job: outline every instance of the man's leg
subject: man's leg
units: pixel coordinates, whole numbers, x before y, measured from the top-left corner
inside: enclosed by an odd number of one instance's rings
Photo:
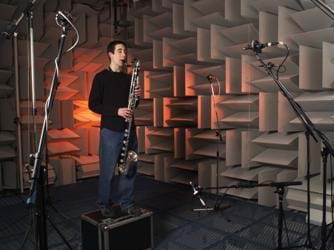
[[[121,133],[118,133],[102,127],[100,135],[100,170],[98,198],[98,203],[102,206],[109,207],[110,198],[112,195],[112,190],[111,190],[115,166],[117,162],[118,157],[120,150],[120,145],[122,141]]]
[[[133,207],[134,207],[134,189],[135,179],[137,171],[137,163],[133,162],[130,167],[127,175],[122,175],[120,176],[119,185],[119,191],[121,196],[120,199],[120,205],[123,211],[127,212],[132,213],[129,209]],[[137,140],[136,133],[132,131],[129,143],[129,150],[133,150],[137,153],[138,152],[137,147]],[[137,213],[137,211],[134,212]]]

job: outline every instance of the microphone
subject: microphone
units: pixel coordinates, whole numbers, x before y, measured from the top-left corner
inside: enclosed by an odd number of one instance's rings
[[[197,190],[196,188],[191,181],[189,183],[192,187],[193,191],[193,195],[196,196],[199,192],[198,188]]]
[[[214,90],[213,81],[218,79],[217,78],[217,77],[211,74],[207,75],[206,77],[208,80],[210,84],[211,90],[211,94],[214,95],[215,95]],[[218,84],[219,90],[219,94],[220,92],[220,88]]]
[[[283,45],[284,43],[279,41],[277,42],[270,42],[262,43],[256,40],[252,40],[250,44],[243,48],[243,50],[252,50],[256,52],[259,52],[264,48],[270,47],[278,45]]]
[[[5,31],[1,32],[1,36],[7,39],[9,39],[12,37],[21,21],[23,20],[24,16],[26,16],[26,14],[31,12],[33,10],[34,6],[37,1],[38,0],[32,0],[32,1],[28,3],[21,14],[18,18],[19,19],[14,20],[9,24],[7,26]],[[30,14],[29,17],[30,19]]]
[[[206,204],[203,199],[199,196],[199,189],[195,187],[191,181],[189,183],[192,187],[193,191],[193,195],[196,196],[198,195],[198,197],[201,203],[205,208]]]
[[[71,24],[72,20],[72,17],[70,13],[66,11],[62,12],[63,11],[58,11],[55,18],[57,25],[63,28],[68,28],[72,26]]]
[[[16,25],[12,23],[11,23],[6,27],[6,31],[3,31],[1,34],[2,37],[8,39],[10,39],[12,35],[16,30],[17,29],[17,25]]]
[[[217,78],[213,75],[211,74],[207,75],[206,77],[210,83]]]

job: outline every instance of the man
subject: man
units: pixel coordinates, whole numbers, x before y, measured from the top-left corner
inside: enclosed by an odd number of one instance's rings
[[[123,41],[116,40],[109,43],[107,47],[107,52],[110,62],[109,67],[96,74],[92,86],[89,98],[89,109],[96,113],[101,114],[100,147],[100,174],[99,181],[98,202],[102,215],[108,217],[112,217],[116,216],[120,206],[122,212],[132,215],[136,215],[140,214],[140,208],[134,206],[134,184],[137,166],[134,163],[130,168],[127,175],[120,175],[117,180],[114,172],[123,144],[124,131],[128,120],[133,118],[133,111],[127,108],[128,104],[129,90],[131,82],[131,75],[124,73],[124,68],[126,60],[127,46]],[[133,150],[137,153],[137,140],[135,130],[133,124],[129,144],[129,150]],[[135,91],[135,95],[140,96],[141,89],[138,87]]]

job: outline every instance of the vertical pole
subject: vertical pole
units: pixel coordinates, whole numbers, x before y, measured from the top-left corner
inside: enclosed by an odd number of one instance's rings
[[[15,85],[16,93],[15,91],[16,109],[16,115],[17,137],[17,154],[18,156],[16,161],[17,165],[17,178],[19,182],[19,187],[22,194],[24,190],[23,177],[23,170],[22,163],[23,165],[22,146],[22,142],[20,114],[20,102],[19,81],[19,75],[18,54],[18,34],[16,31],[14,34],[13,44],[14,50],[14,57],[15,79]]]
[[[29,39],[29,49],[30,69],[30,79],[31,85],[32,103],[32,107],[33,127],[34,134],[33,137],[34,137],[33,142],[33,151],[36,151],[37,141],[37,130],[36,117],[37,113],[36,104],[36,97],[35,72],[35,68],[34,47],[34,42],[33,21],[33,13],[34,12],[30,11],[26,14],[28,14],[28,19]]]

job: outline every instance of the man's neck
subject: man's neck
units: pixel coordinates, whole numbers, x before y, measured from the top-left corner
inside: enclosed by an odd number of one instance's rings
[[[121,67],[119,67],[119,66],[112,63],[111,62],[109,66],[110,68],[113,72],[121,72]]]

